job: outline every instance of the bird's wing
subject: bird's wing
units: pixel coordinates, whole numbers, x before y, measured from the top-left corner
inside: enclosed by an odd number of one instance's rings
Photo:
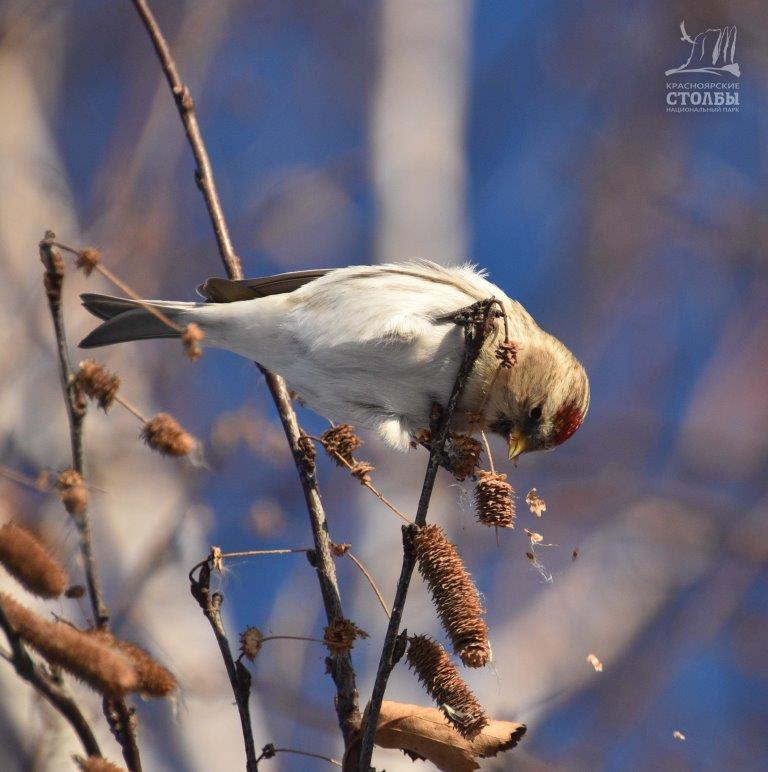
[[[411,341],[438,328],[442,329],[438,337],[445,335],[445,325],[440,318],[476,301],[492,296],[507,298],[502,291],[488,282],[470,266],[447,268],[423,261],[409,263],[372,266],[355,266],[335,270],[332,274],[307,285],[291,295],[287,306],[290,310],[286,322],[295,338],[315,350],[346,343]]]
[[[232,280],[214,277],[208,279],[197,287],[197,292],[203,297],[213,302],[222,303],[228,303],[259,298],[274,295],[289,293],[326,274],[333,269],[313,269],[279,274],[266,277],[238,280]]]

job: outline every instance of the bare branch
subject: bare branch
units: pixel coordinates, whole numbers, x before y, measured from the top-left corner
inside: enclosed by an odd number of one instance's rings
[[[29,655],[23,643],[10,624],[0,605],[0,624],[11,646],[12,653],[7,659],[14,667],[18,675],[33,686],[66,720],[77,735],[86,753],[90,756],[102,756],[101,750],[89,724],[62,682],[53,680],[41,671],[35,664]]]
[[[83,428],[86,411],[86,405],[76,385],[75,373],[70,360],[63,316],[62,291],[64,276],[64,264],[60,253],[54,245],[56,235],[49,230],[39,245],[40,256],[45,269],[44,282],[55,334],[62,390],[69,420],[72,457],[72,468],[80,478],[84,478],[84,451]],[[106,630],[109,625],[109,613],[104,602],[97,573],[92,544],[90,521],[86,506],[84,506],[76,511],[71,509],[71,516],[78,530],[80,546],[90,601],[97,628]],[[132,713],[122,698],[108,701],[114,704],[120,725],[118,732],[105,703],[105,715],[121,745],[125,761],[131,772],[141,772],[141,763]]]
[[[182,81],[168,44],[153,14],[145,0],[132,0],[151,40],[172,93],[197,165],[196,176],[197,183],[203,194],[222,260],[229,279],[243,279],[241,262],[234,251],[218,195],[210,162],[199,127],[190,90]],[[309,513],[315,547],[308,555],[317,572],[328,623],[344,618],[334,565],[330,550],[330,540],[327,523],[318,488],[314,464],[307,456],[301,444],[302,433],[293,410],[289,394],[282,378],[261,368],[274,401],[293,455]],[[349,653],[328,658],[328,668],[336,687],[336,711],[346,746],[350,741],[360,718],[354,671]]]
[[[230,278],[242,278],[242,269],[240,261],[234,250],[219,198],[210,161],[198,123],[193,99],[189,89],[182,81],[168,44],[148,4],[143,0],[131,0],[141,18],[149,35],[172,93],[197,165],[195,177],[198,186],[203,194],[215,235],[220,255]]]
[[[414,530],[423,526],[426,522],[429,505],[440,461],[449,432],[450,422],[475,362],[489,330],[493,314],[494,304],[492,300],[482,301],[454,315],[453,321],[465,325],[465,346],[464,355],[447,405],[433,412],[435,416],[429,458],[414,525],[403,527],[403,562],[376,677],[362,732],[358,766],[359,772],[369,772],[373,749],[375,733],[382,703],[389,677],[403,652],[397,643],[401,639],[400,624],[416,560],[412,541]]]
[[[246,667],[239,660],[235,662],[221,618],[221,607],[224,597],[219,593],[211,593],[210,586],[211,567],[207,560],[200,565],[200,569],[197,579],[190,575],[192,596],[196,599],[212,628],[224,662],[238,709],[245,748],[247,772],[256,772],[258,764],[253,736],[249,706],[251,678]]]

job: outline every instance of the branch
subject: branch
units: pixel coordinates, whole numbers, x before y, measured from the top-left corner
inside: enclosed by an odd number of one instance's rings
[[[151,40],[172,93],[197,165],[196,181],[203,194],[221,257],[229,279],[243,279],[242,265],[234,251],[218,195],[209,159],[198,124],[191,92],[182,81],[168,44],[146,0],[132,0]],[[301,447],[302,432],[298,424],[285,383],[281,377],[261,368],[271,393],[292,452],[307,505],[314,541],[314,550],[309,554],[311,563],[316,569],[328,623],[344,618],[335,569],[330,549],[330,537],[316,479],[314,464]],[[336,709],[346,748],[351,740],[360,719],[354,671],[349,653],[327,659],[330,672],[336,687]]]
[[[433,430],[429,459],[414,524],[409,526],[403,526],[403,562],[376,677],[362,732],[358,769],[362,772],[369,772],[373,750],[374,740],[382,703],[390,674],[402,655],[405,645],[405,631],[401,634],[399,629],[416,560],[412,540],[415,530],[425,525],[430,501],[437,473],[449,432],[450,422],[486,337],[493,317],[494,301],[490,299],[476,304],[455,314],[452,320],[465,325],[465,345],[463,358],[447,406],[439,410]]]
[[[84,478],[84,460],[83,427],[86,410],[85,404],[79,397],[75,383],[74,372],[69,356],[61,299],[64,276],[64,265],[60,254],[52,243],[56,236],[49,230],[39,245],[40,256],[45,268],[44,282],[55,334],[58,355],[61,384],[69,422],[72,457],[72,468]],[[86,579],[95,624],[101,629],[108,624],[109,615],[104,603],[96,570],[93,552],[89,517],[87,512],[72,516],[78,529]]]
[[[197,579],[190,575],[191,591],[209,622],[213,631],[224,662],[238,709],[245,748],[247,772],[256,772],[258,765],[249,709],[249,701],[251,677],[247,669],[239,660],[235,663],[221,618],[221,607],[224,597],[219,593],[211,593],[210,588],[211,567],[208,561],[201,563]]]
[[[242,278],[242,269],[240,261],[234,250],[228,228],[220,202],[209,158],[198,123],[193,99],[190,90],[182,81],[168,44],[146,0],[132,0],[135,7],[148,33],[173,96],[196,162],[195,180],[203,195],[215,235],[220,255],[230,278]]]
[[[72,468],[84,479],[84,455],[83,428],[86,406],[76,387],[74,371],[69,356],[62,304],[62,290],[64,278],[64,264],[60,253],[54,245],[55,234],[48,230],[39,245],[39,253],[45,269],[44,283],[55,334],[62,390],[69,420],[72,461]],[[92,544],[90,521],[87,511],[70,514],[77,528],[90,602],[97,628],[106,630],[109,625],[109,613],[104,602],[97,573]],[[118,731],[105,702],[105,715],[121,745],[126,765],[134,772],[141,772],[141,764],[132,715],[123,698],[116,698],[114,702],[121,726]]]
[[[12,655],[9,660],[20,677],[32,685],[36,691],[46,698],[67,721],[77,735],[87,755],[101,757],[102,753],[90,726],[72,697],[68,693],[62,683],[58,683],[45,675],[35,664],[27,652],[22,641],[13,629],[0,605],[0,625],[8,640],[12,650]]]

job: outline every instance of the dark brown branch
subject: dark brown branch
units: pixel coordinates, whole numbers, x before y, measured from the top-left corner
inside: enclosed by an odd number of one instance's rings
[[[326,761],[334,766],[343,767],[342,763],[337,760],[322,754],[295,749],[285,748],[277,748],[271,743],[264,746],[259,757],[259,761],[263,759],[269,759],[274,758],[277,753],[287,753],[294,754]]]
[[[182,81],[168,44],[154,16],[145,0],[132,0],[150,37],[175,100],[186,134],[197,164],[196,180],[203,193],[222,261],[230,279],[243,279],[241,264],[233,249],[215,184],[213,174],[197,120],[193,102],[189,89]],[[283,379],[261,368],[275,404],[294,458],[308,509],[315,547],[311,554],[312,564],[316,569],[328,623],[344,618],[334,565],[330,550],[330,538],[317,484],[314,465],[300,445],[301,432]],[[350,656],[347,654],[328,658],[328,666],[337,690],[336,705],[337,714],[346,747],[350,741],[360,718],[354,672]]]
[[[452,320],[465,326],[465,345],[463,358],[447,405],[439,408],[432,430],[432,438],[429,459],[414,524],[410,526],[403,526],[403,561],[392,610],[369,706],[366,712],[367,719],[363,726],[358,765],[359,772],[369,772],[373,749],[375,733],[389,676],[402,655],[404,647],[397,642],[401,641],[400,624],[416,560],[412,541],[414,531],[426,523],[429,505],[440,461],[449,432],[450,422],[492,322],[493,300],[480,302],[456,314]]]
[[[203,194],[215,235],[220,255],[230,278],[242,278],[242,268],[239,258],[235,253],[219,198],[210,161],[198,123],[193,99],[189,89],[182,81],[168,44],[148,4],[143,0],[132,0],[135,7],[149,35],[172,93],[196,162],[195,178],[198,186]]]
[[[45,269],[44,283],[55,334],[62,390],[69,421],[72,458],[72,467],[77,474],[84,478],[84,452],[83,429],[86,410],[86,405],[76,386],[75,373],[70,360],[63,315],[62,292],[64,277],[64,263],[60,253],[54,245],[55,234],[48,230],[39,245],[40,257]],[[100,629],[107,629],[109,625],[109,613],[104,602],[97,573],[92,544],[90,521],[87,511],[70,514],[78,529],[80,548],[83,560],[87,587],[95,624]],[[119,731],[125,761],[131,772],[141,772],[140,756],[132,721],[126,721]],[[131,713],[121,697],[115,701],[118,715],[125,719]],[[111,717],[105,714],[109,722]]]
[[[88,756],[102,756],[98,743],[87,721],[74,700],[68,693],[63,684],[48,676],[37,667],[29,655],[23,643],[11,626],[1,606],[0,609],[0,625],[8,640],[12,650],[10,661],[19,676],[30,684],[65,718],[79,738],[84,750]]]
[[[41,259],[45,268],[44,282],[55,334],[61,383],[69,422],[72,457],[72,468],[84,478],[84,458],[83,427],[86,410],[85,402],[79,397],[75,382],[75,374],[69,356],[62,309],[62,291],[64,276],[64,265],[60,254],[52,243],[56,236],[49,230],[39,245]],[[89,517],[87,513],[72,516],[77,527],[91,605],[94,616],[94,623],[99,627],[104,627],[108,622],[108,613],[104,604],[96,569],[92,546]]]
[[[253,736],[249,706],[251,678],[247,668],[239,661],[234,660],[229,642],[225,632],[221,618],[221,606],[223,602],[223,596],[210,590],[211,567],[208,561],[201,563],[197,578],[190,576],[192,593],[210,624],[224,661],[238,710],[245,747],[247,772],[256,772],[258,764]]]
[[[283,379],[261,368],[273,397],[293,455],[308,510],[315,548],[308,556],[311,564],[316,570],[322,596],[328,624],[345,618],[343,612],[334,563],[331,551],[331,540],[317,482],[315,465],[312,459],[308,458],[301,441],[302,435]],[[355,675],[350,654],[345,654],[327,658],[328,669],[334,681],[337,693],[335,704],[338,719],[346,747],[350,744],[360,719]]]

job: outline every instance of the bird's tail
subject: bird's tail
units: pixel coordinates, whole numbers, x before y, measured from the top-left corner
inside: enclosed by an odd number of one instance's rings
[[[85,308],[93,314],[103,320],[103,323],[82,340],[79,345],[83,348],[93,348],[128,341],[158,338],[169,338],[180,337],[186,325],[193,320],[195,309],[204,304],[194,303],[159,301],[139,301],[89,293],[80,295]]]

